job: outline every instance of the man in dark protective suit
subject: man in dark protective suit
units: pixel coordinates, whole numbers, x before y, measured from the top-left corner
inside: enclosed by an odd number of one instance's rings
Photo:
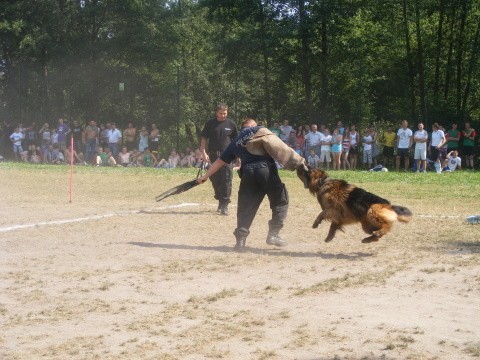
[[[275,160],[277,160],[287,168],[293,170],[300,166],[305,166],[304,160],[270,131],[256,124],[255,120],[247,119],[243,122],[241,131],[236,139],[232,141],[228,147],[212,165],[204,175],[198,179],[198,183],[202,184],[212,175],[227,164],[233,162],[238,156],[241,160],[241,181],[238,195],[237,226],[234,232],[236,239],[235,251],[244,251],[246,239],[250,232],[249,230],[258,209],[265,196],[269,199],[272,217],[269,223],[269,232],[266,240],[267,244],[282,247],[288,243],[280,237],[279,233],[284,224],[288,209],[288,191],[279,176]]]

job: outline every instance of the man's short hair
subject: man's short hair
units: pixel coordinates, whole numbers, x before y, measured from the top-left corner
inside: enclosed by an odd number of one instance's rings
[[[223,110],[227,110],[228,112],[228,105],[224,104],[225,103],[221,103],[217,105],[216,110],[216,111]]]

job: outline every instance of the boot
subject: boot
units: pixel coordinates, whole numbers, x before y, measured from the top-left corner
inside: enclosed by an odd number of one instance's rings
[[[237,228],[233,233],[236,239],[236,243],[234,247],[234,251],[239,252],[243,252],[245,251],[245,247],[246,239],[249,234],[250,233],[248,229],[242,228]]]
[[[288,242],[280,237],[277,233],[277,235],[269,234],[267,237],[266,243],[269,245],[273,245],[279,247],[283,247],[288,245]]]
[[[237,237],[236,239],[236,243],[234,247],[234,251],[237,252],[243,252],[245,251],[245,247],[246,237],[244,236],[242,237]]]
[[[228,203],[219,202],[219,204],[217,210],[217,214],[227,216],[229,215],[228,204]]]

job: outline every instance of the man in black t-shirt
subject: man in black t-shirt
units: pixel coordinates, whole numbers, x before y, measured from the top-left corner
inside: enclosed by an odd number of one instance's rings
[[[216,109],[216,117],[207,121],[201,133],[200,149],[204,161],[213,163],[229,145],[231,141],[237,137],[238,133],[235,122],[227,117],[228,113],[228,106],[224,104],[219,104]],[[232,189],[232,168],[226,164],[210,178],[213,186],[215,197],[219,202],[217,213],[223,215],[228,215],[228,203],[229,205]]]

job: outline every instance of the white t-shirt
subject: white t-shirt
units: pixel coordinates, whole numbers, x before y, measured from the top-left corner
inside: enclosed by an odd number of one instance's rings
[[[118,143],[120,139],[121,141],[122,135],[119,129],[114,129],[116,130],[109,129],[107,135],[108,133],[108,142],[111,143]]]
[[[14,145],[21,145],[21,141],[23,138],[23,134],[20,132],[15,132],[11,134],[10,139],[13,141]]]
[[[441,130],[437,130],[432,132],[431,146],[435,146],[435,147],[439,145],[444,137],[445,137],[444,132]]]
[[[460,157],[456,157],[450,156],[448,160],[448,165],[447,165],[450,170],[453,171],[458,167],[456,166],[460,167],[461,165],[461,159]]]
[[[367,143],[365,142],[370,142],[374,139],[371,138],[373,137],[369,135],[363,137],[363,149],[368,151],[372,149],[372,145],[371,143]]]
[[[409,148],[410,144],[410,138],[411,138],[413,134],[411,129],[407,128],[406,129],[400,128],[397,132],[397,136],[399,137],[398,148],[405,149]]]
[[[282,132],[280,136],[280,137],[283,141],[287,141],[291,131],[293,130],[292,126],[288,125],[282,125],[281,124],[280,129]]]
[[[331,149],[331,145],[329,144],[323,144],[323,142],[329,143],[332,142],[332,136],[330,135],[323,135],[321,142],[322,142],[321,149],[321,151],[330,151]]]
[[[425,130],[419,131],[421,130],[417,130],[414,135],[414,140],[415,138],[420,139],[428,139],[428,134]],[[426,149],[426,146],[427,142],[420,142],[416,141],[415,145],[415,149]]]

